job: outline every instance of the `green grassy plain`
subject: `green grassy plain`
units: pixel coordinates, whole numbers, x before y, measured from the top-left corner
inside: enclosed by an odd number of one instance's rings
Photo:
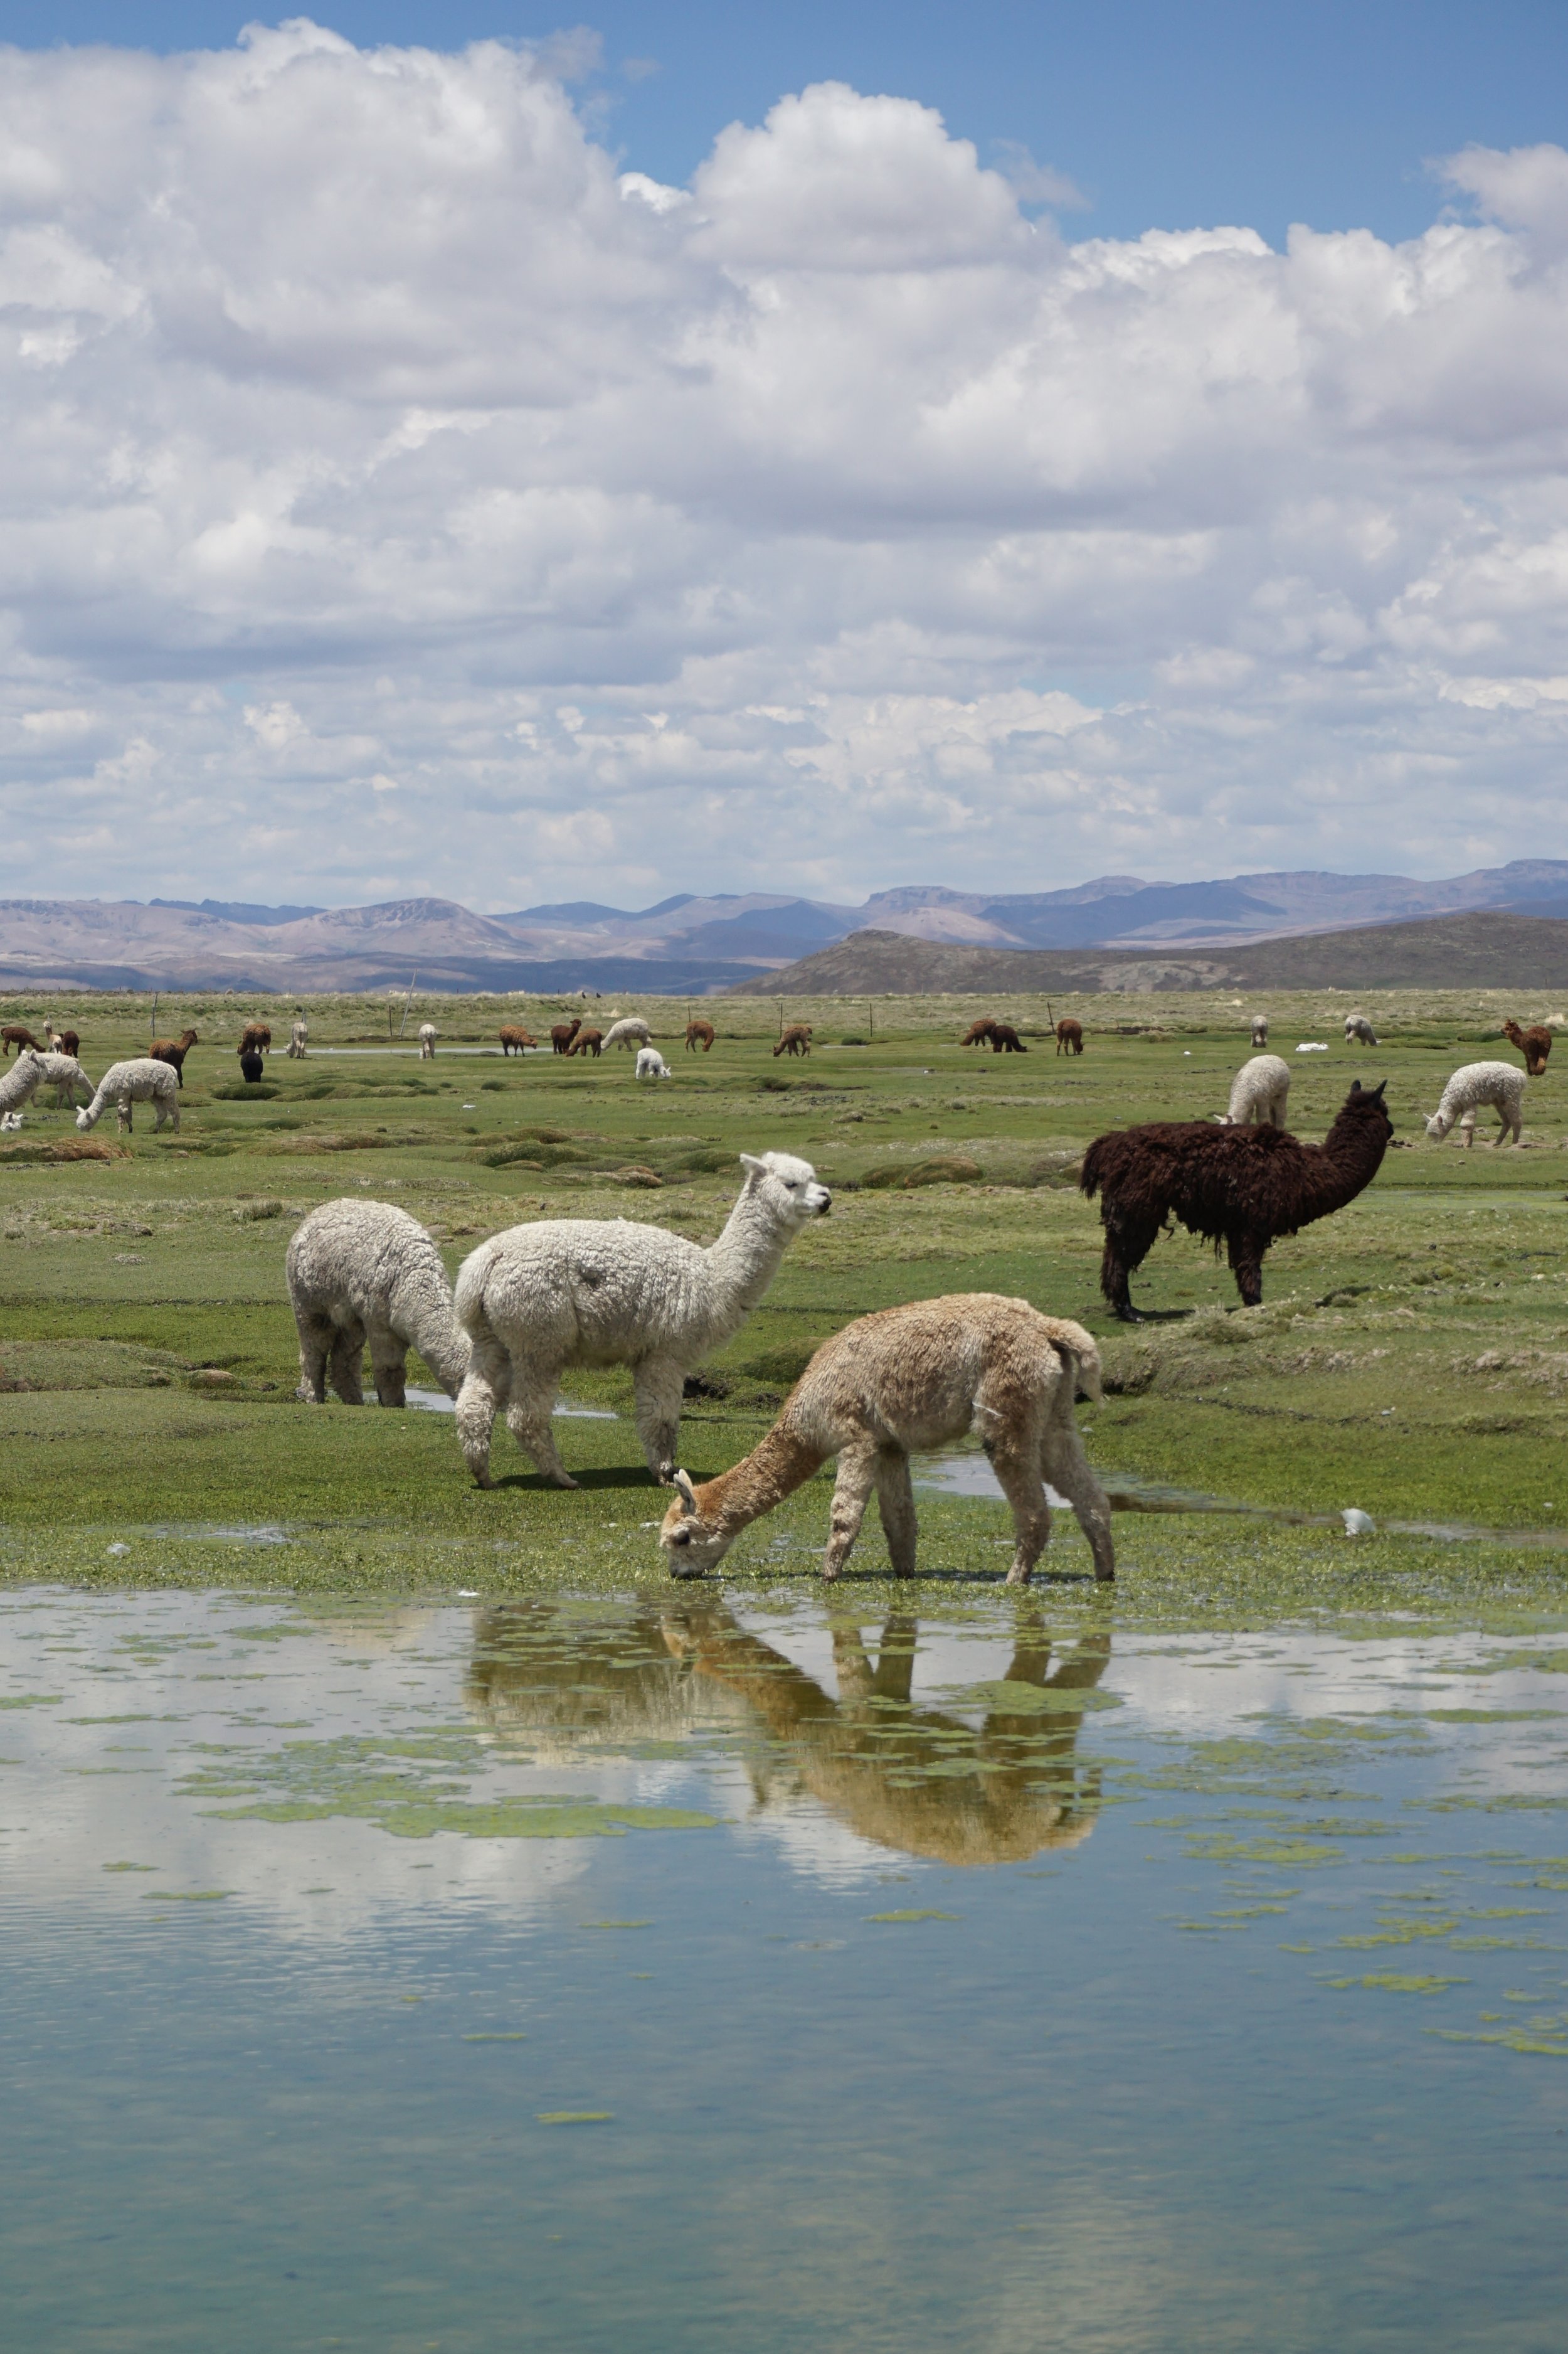
[[[399,1046],[381,1000],[308,1000],[309,1059],[284,1059],[292,1001],[165,999],[159,1030],[195,1026],[179,1137],[154,1137],[146,1108],[122,1150],[111,1116],[94,1133],[114,1158],[54,1160],[76,1134],[69,1115],[36,1108],[0,1151],[0,1576],[90,1581],[422,1586],[595,1585],[661,1575],[650,1528],[665,1501],[646,1479],[620,1373],[571,1377],[570,1395],[623,1417],[567,1421],[560,1443],[583,1490],[546,1491],[498,1427],[493,1493],[471,1487],[446,1416],[301,1406],[282,1257],[294,1223],[318,1201],[356,1192],[396,1201],[431,1227],[452,1269],[483,1235],[539,1214],[648,1219],[706,1241],[728,1214],[740,1151],[784,1148],[808,1156],[837,1193],[832,1214],[796,1242],[765,1305],[713,1365],[683,1425],[683,1456],[698,1477],[724,1468],[753,1443],[814,1344],[857,1313],[911,1298],[995,1288],[1082,1320],[1102,1339],[1111,1391],[1084,1422],[1101,1474],[1308,1515],[1359,1505],[1380,1523],[1468,1523],[1503,1533],[1481,1544],[1390,1533],[1352,1544],[1331,1530],[1224,1515],[1118,1518],[1124,1596],[1298,1596],[1302,1607],[1424,1608],[1443,1591],[1561,1601],[1567,1557],[1537,1543],[1568,1516],[1568,1299],[1564,1297],[1568,1055],[1530,1087],[1522,1152],[1430,1145],[1421,1125],[1457,1062],[1514,1054],[1497,1036],[1501,1012],[1550,1013],[1479,991],[1359,999],[1384,1042],[1375,1052],[1340,1044],[1345,996],[1270,997],[1271,1044],[1293,1063],[1292,1128],[1319,1137],[1354,1077],[1386,1080],[1398,1138],[1374,1186],[1345,1212],[1269,1253],[1263,1310],[1241,1312],[1227,1269],[1190,1236],[1161,1240],[1133,1287],[1150,1325],[1118,1328],[1097,1299],[1098,1222],[1070,1175],[1086,1143],[1108,1126],[1219,1111],[1247,1046],[1245,1007],[1215,996],[1073,998],[1089,1043],[1081,1061],[1054,1055],[1043,1000],[788,1001],[817,1031],[810,1062],[773,1058],[779,1009],[764,1000],[701,1002],[721,1034],[711,1056],[681,1050],[686,1003],[608,999],[588,1013],[645,1012],[677,1074],[673,1085],[635,1085],[630,1057],[503,1059],[495,1027],[521,1020],[543,1036],[558,1003],[478,999],[415,1001]],[[932,1494],[922,1500],[922,1575],[990,1580],[1006,1565],[1004,1507]],[[90,1075],[146,1044],[148,1000],[108,997],[7,1007],[6,1020],[71,1022]],[[825,1535],[826,1487],[817,1481],[750,1534],[731,1558],[740,1575],[801,1574]],[[1029,1054],[999,1058],[956,1044],[970,1018],[991,1010],[1020,1023]],[[263,1089],[240,1088],[233,1043],[256,1014],[278,1039]],[[1052,1568],[1079,1579],[1087,1553],[1068,1518],[1053,1539]],[[879,1534],[869,1525],[851,1568],[865,1579],[885,1571]],[[422,1018],[442,1033],[435,1062],[419,1065],[409,1039]],[[275,1525],[291,1542],[262,1544],[219,1533]]]

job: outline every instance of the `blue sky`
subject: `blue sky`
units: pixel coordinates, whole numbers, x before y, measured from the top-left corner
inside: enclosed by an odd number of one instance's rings
[[[579,15],[480,0],[344,0],[301,10],[357,42],[452,46],[488,36],[536,40],[581,23],[603,37],[603,71],[594,79],[606,135],[632,168],[683,184],[727,122],[759,122],[779,96],[823,79],[922,100],[991,161],[993,142],[1013,142],[1069,177],[1093,202],[1064,222],[1068,235],[1138,236],[1145,228],[1247,223],[1277,245],[1293,220],[1327,229],[1369,227],[1387,239],[1419,233],[1435,209],[1425,162],[1472,143],[1502,149],[1568,134],[1568,5],[1554,0],[974,0],[963,6],[916,0],[801,0],[762,7],[738,0],[681,0],[678,5],[587,5]],[[162,50],[229,44],[249,17],[275,24],[282,14],[211,0],[157,0],[137,6],[91,0],[4,0],[0,37],[27,47],[96,40]]]

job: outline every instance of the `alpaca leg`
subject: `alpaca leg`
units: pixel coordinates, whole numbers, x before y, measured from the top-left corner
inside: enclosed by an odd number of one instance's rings
[[[335,1326],[331,1350],[329,1373],[332,1387],[344,1405],[363,1405],[362,1368],[366,1334],[364,1325],[355,1320]]]
[[[468,1367],[456,1399],[455,1416],[459,1439],[466,1464],[482,1490],[493,1486],[489,1467],[491,1442],[495,1414],[504,1407],[510,1394],[513,1376],[510,1356],[493,1334],[472,1341]]]
[[[1142,1263],[1156,1237],[1158,1228],[1107,1222],[1100,1279],[1101,1292],[1120,1320],[1133,1322],[1145,1320],[1130,1303],[1129,1277]]]
[[[406,1406],[406,1368],[407,1344],[388,1329],[371,1331],[370,1351],[372,1372],[378,1402],[383,1406],[399,1408]]]
[[[548,1484],[571,1490],[579,1485],[568,1472],[557,1451],[552,1429],[552,1412],[557,1391],[557,1370],[554,1365],[542,1369],[512,1366],[512,1388],[505,1418],[513,1437]]]
[[[1109,1501],[1083,1449],[1080,1434],[1069,1405],[1047,1426],[1042,1454],[1043,1473],[1051,1487],[1068,1500],[1091,1549],[1097,1580],[1114,1581],[1115,1563]]]
[[[1250,1308],[1262,1303],[1262,1262],[1266,1246],[1256,1235],[1244,1232],[1227,1237],[1227,1253],[1229,1264],[1237,1284],[1243,1304]]]
[[[120,1133],[132,1133],[132,1107],[129,1098],[122,1098],[117,1105],[117,1127]]]
[[[885,1448],[877,1453],[874,1469],[879,1511],[893,1574],[903,1578],[915,1574],[917,1529],[908,1456],[900,1449]]]
[[[1027,1585],[1033,1570],[1050,1537],[1051,1514],[1042,1478],[1040,1441],[1033,1431],[1019,1431],[991,1444],[986,1450],[1013,1515],[1017,1544],[1007,1579],[1010,1585]]]
[[[1459,1126],[1464,1149],[1468,1150],[1473,1149],[1476,1120],[1476,1111],[1472,1106],[1464,1115],[1460,1121]]]
[[[672,1486],[675,1464],[678,1428],[684,1379],[683,1369],[668,1359],[648,1358],[637,1365],[633,1372],[635,1425],[647,1463],[655,1480],[662,1485]]]
[[[877,1475],[877,1448],[869,1438],[845,1447],[842,1451],[831,1512],[831,1536],[824,1558],[823,1577],[836,1580],[856,1541]]]
[[[325,1403],[327,1369],[334,1336],[333,1326],[326,1320],[297,1316],[300,1349],[301,1379],[296,1394],[302,1402]]]

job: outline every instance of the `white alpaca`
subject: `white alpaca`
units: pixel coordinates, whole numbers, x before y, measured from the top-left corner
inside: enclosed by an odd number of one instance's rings
[[[634,1044],[646,1049],[652,1043],[653,1034],[644,1018],[632,1016],[617,1020],[605,1034],[601,1044],[606,1049],[615,1046],[630,1047]]]
[[[480,1487],[490,1487],[489,1449],[495,1414],[503,1409],[511,1433],[547,1482],[575,1488],[556,1450],[550,1422],[560,1374],[568,1366],[630,1365],[638,1436],[653,1477],[666,1484],[672,1479],[685,1373],[736,1333],[768,1289],[789,1243],[809,1220],[828,1211],[832,1196],[805,1161],[772,1151],[759,1159],[741,1154],[747,1182],[722,1235],[706,1249],[659,1227],[625,1221],[546,1221],[513,1227],[480,1245],[459,1270],[455,1311],[472,1345],[457,1406],[458,1432],[466,1460]]]
[[[78,1058],[61,1053],[52,1052],[41,1056],[43,1082],[53,1085],[55,1090],[54,1104],[57,1109],[74,1107],[79,1090],[90,1099],[94,1090]]]
[[[1347,1044],[1359,1043],[1374,1047],[1380,1044],[1370,1022],[1364,1015],[1353,1014],[1344,1018],[1344,1037]]]
[[[466,1368],[469,1344],[453,1319],[450,1288],[436,1246],[425,1229],[399,1207],[380,1202],[350,1196],[321,1204],[303,1220],[288,1246],[286,1274],[300,1341],[300,1399],[323,1403],[328,1381],[344,1405],[363,1404],[362,1361],[368,1341],[376,1395],[382,1405],[402,1407],[406,1402],[406,1356],[409,1346],[417,1348],[448,1395],[456,1397]]]
[[[1050,1535],[1051,1516],[1044,1481],[1068,1499],[1092,1549],[1097,1579],[1115,1577],[1109,1502],[1084,1454],[1073,1410],[1076,1390],[1099,1398],[1102,1370],[1095,1341],[1077,1324],[1043,1315],[1023,1300],[984,1293],[909,1303],[856,1320],[817,1351],[770,1431],[738,1466],[698,1489],[678,1471],[679,1498],[666,1512],[660,1537],[673,1574],[694,1575],[721,1559],[737,1533],[813,1476],[829,1457],[839,1457],[823,1576],[836,1578],[855,1542],[874,1486],[895,1575],[914,1575],[917,1534],[908,1458],[978,1431],[1013,1513],[1017,1545],[1008,1582],[1025,1585]]]
[[[1446,1137],[1457,1118],[1465,1149],[1472,1148],[1478,1108],[1488,1104],[1498,1110],[1501,1126],[1493,1146],[1511,1137],[1516,1147],[1520,1142],[1526,1074],[1516,1066],[1498,1062],[1482,1062],[1462,1066],[1452,1075],[1445,1088],[1438,1109],[1425,1124],[1425,1133],[1436,1141]]]
[[[1251,1044],[1255,1050],[1266,1047],[1268,1035],[1268,1021],[1266,1014],[1254,1014],[1250,1019]]]
[[[176,1133],[179,1128],[179,1074],[168,1065],[144,1056],[115,1064],[106,1073],[89,1106],[78,1113],[76,1126],[84,1132],[94,1127],[111,1102],[116,1107],[118,1129],[128,1133],[132,1128],[132,1105],[151,1100],[155,1109],[155,1131],[170,1122]]]
[[[1233,1082],[1226,1116],[1222,1124],[1285,1127],[1291,1073],[1288,1065],[1277,1055],[1256,1055],[1241,1067]]]
[[[29,1047],[19,1051],[15,1064],[0,1067],[0,1117],[18,1113],[20,1107],[29,1102],[45,1076],[45,1058]]]
[[[308,1024],[302,1018],[292,1022],[291,1039],[286,1053],[289,1059],[305,1059],[307,1054]]]
[[[643,1045],[637,1053],[635,1066],[635,1076],[638,1080],[650,1079],[673,1079],[673,1074],[657,1048]]]
[[[421,1059],[433,1059],[438,1032],[433,1023],[426,1023],[419,1026],[418,1034]]]

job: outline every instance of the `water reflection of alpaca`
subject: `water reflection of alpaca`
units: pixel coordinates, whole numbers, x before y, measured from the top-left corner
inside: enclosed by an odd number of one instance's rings
[[[548,1606],[524,1605],[487,1613],[469,1683],[469,1701],[497,1732],[528,1735],[535,1755],[556,1736],[580,1744],[666,1736],[719,1714],[771,1736],[772,1755],[753,1766],[753,1785],[761,1808],[788,1805],[803,1791],[864,1840],[954,1866],[1022,1861],[1045,1849],[1075,1845],[1092,1830],[1099,1796],[1099,1770],[1075,1755],[1084,1713],[1111,1655],[1108,1631],[1088,1633],[1053,1670],[1050,1635],[1033,1610],[1016,1613],[1013,1656],[980,1723],[912,1699],[917,1622],[897,1612],[886,1619],[874,1665],[857,1626],[832,1626],[836,1698],[776,1648],[747,1631],[720,1600],[647,1606],[603,1632],[549,1619]],[[1054,1706],[1041,1707],[1039,1692],[1061,1695]],[[1019,1687],[1016,1704],[1001,1687]]]

